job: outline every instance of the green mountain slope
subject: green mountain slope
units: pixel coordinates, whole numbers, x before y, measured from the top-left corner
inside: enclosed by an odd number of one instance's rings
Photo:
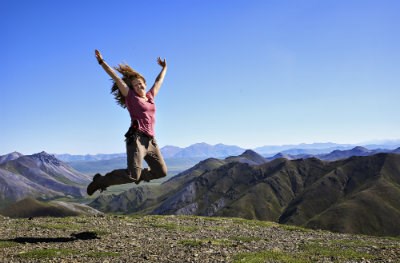
[[[230,162],[228,158],[224,160],[210,159],[200,163],[191,169],[156,187],[138,187],[116,196],[101,196],[90,205],[103,211],[126,213],[140,213],[215,216],[242,217],[248,219],[268,220],[282,223],[344,232],[380,235],[400,235],[400,170],[400,155],[383,153],[370,156],[350,158],[334,162],[322,161],[315,158],[292,160],[278,159],[259,165],[251,165],[247,162]]]

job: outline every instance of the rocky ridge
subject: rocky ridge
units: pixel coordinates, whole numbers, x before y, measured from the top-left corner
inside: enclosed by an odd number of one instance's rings
[[[297,227],[282,225],[270,222],[232,218],[226,218],[186,216],[96,216],[55,218],[12,219],[0,216],[0,252],[2,256],[2,262],[192,262],[270,262],[397,262],[400,257],[400,239],[334,233],[325,231],[313,231]]]

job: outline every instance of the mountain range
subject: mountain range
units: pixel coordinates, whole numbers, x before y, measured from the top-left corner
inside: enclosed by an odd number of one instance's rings
[[[224,158],[230,156],[236,156],[245,151],[243,149],[236,147],[225,146],[221,144],[213,146],[204,144],[197,144],[186,149],[179,154],[175,152],[174,157],[170,157],[176,149],[173,146],[169,147],[169,146],[162,148],[167,154],[164,153],[164,158],[169,170],[168,177],[173,176],[193,166],[200,161],[211,157],[218,158]],[[382,149],[377,149],[371,150],[357,145],[356,147],[344,150],[338,150],[336,149],[330,152],[326,152],[327,148],[321,149],[294,149],[283,151],[271,156],[267,157],[268,161],[278,158],[295,159],[315,157],[324,160],[328,160],[330,161],[347,158],[353,156],[363,156],[375,154],[381,152],[392,152],[392,150]],[[111,159],[93,160],[83,161],[85,160],[67,162],[70,166],[79,171],[86,174],[92,174],[99,173],[104,174],[116,169],[126,166],[126,156]],[[320,147],[332,145],[319,144]]]
[[[377,141],[359,144],[340,144],[328,142],[326,143],[313,143],[309,144],[303,143],[299,144],[279,145],[265,146],[254,148],[254,152],[255,151],[264,156],[269,157],[278,153],[289,154],[313,154],[311,155],[324,154],[329,153],[335,150],[348,150],[358,146],[361,146],[365,148],[370,150],[379,149],[394,149],[400,147],[400,140],[380,140],[382,141]]]
[[[113,159],[105,160],[81,161],[76,161],[68,162],[68,164],[76,170],[82,173],[93,175],[97,173],[105,174],[115,169],[120,169],[126,167],[127,163],[126,155],[123,157],[118,157]],[[168,168],[168,177],[173,176],[191,167],[197,163],[206,158],[196,157],[190,158],[164,158]],[[144,167],[147,167],[147,163],[143,162]],[[160,179],[157,181],[164,180],[165,179]]]
[[[88,154],[84,155],[61,154],[54,154],[54,156],[58,159],[68,163],[69,162],[88,161],[97,161],[108,160],[117,158],[126,157],[126,153],[114,153],[112,154],[100,154],[92,155]]]
[[[321,160],[328,161],[334,161],[348,158],[354,156],[366,156],[373,155],[379,153],[400,153],[400,147],[396,149],[392,150],[384,149],[378,149],[370,150],[364,147],[358,146],[348,150],[335,150],[329,153],[321,154],[299,154],[295,155],[286,153],[279,153],[273,156],[265,159],[270,161],[279,158],[283,158],[291,160],[297,159],[312,158],[317,158]]]
[[[184,148],[173,146],[163,146],[160,150],[164,158],[168,159],[171,158],[199,158],[220,157],[224,157],[232,155],[237,155],[246,150],[237,146],[220,144],[212,145],[205,143],[197,143]],[[123,158],[127,157],[125,153],[117,153],[113,154],[80,155],[62,154],[54,154],[56,158],[57,158],[65,162],[92,161],[100,161],[114,159],[123,157]]]
[[[316,155],[329,153],[335,150],[348,150],[357,146],[361,146],[369,150],[380,149],[394,149],[400,147],[400,140],[395,140],[391,141],[386,141],[376,142],[373,144],[361,144],[357,145],[351,144],[322,143],[279,145],[268,145],[251,149],[265,157],[271,157],[274,155],[279,153],[292,155],[307,154]],[[205,143],[197,143],[184,148],[170,145],[160,148],[162,154],[165,159],[194,158],[223,158],[240,154],[246,150],[238,146],[221,144],[212,145]],[[102,161],[127,157],[125,153],[115,153],[113,154],[80,155],[62,154],[54,154],[55,157],[62,161],[69,163],[74,163],[82,161],[86,162],[95,161]]]
[[[393,153],[380,153],[367,156],[356,156],[336,161],[324,161],[313,157],[309,158],[292,160],[281,158],[268,161],[253,151],[249,150],[240,155],[222,159],[210,158],[202,161],[190,169],[159,185],[136,187],[118,195],[100,195],[89,205],[101,211],[118,213],[165,214],[240,217],[250,219],[266,220],[320,229],[326,229],[341,232],[396,236],[400,234],[400,162],[400,155]],[[358,148],[354,150],[365,151]]]
[[[75,197],[83,197],[86,193],[85,187],[91,181],[91,177],[76,171],[73,168],[59,160],[54,156],[44,152],[31,155],[24,155],[15,152],[7,155],[0,156],[0,194],[1,208],[26,197],[43,198],[43,199],[68,196]]]
[[[344,232],[380,235],[400,235],[400,154],[400,148],[393,150],[372,150],[362,147],[355,147],[349,150],[335,150],[329,153],[312,156],[304,154],[294,155],[280,153],[274,156],[267,158],[251,150],[246,150],[242,154],[230,156],[223,159],[208,158],[161,184],[144,184],[138,187],[134,186],[129,190],[117,195],[99,195],[89,206],[105,212],[121,213],[160,214],[173,214],[238,217],[273,221],[281,223]],[[68,196],[79,198],[85,196],[85,188],[92,178],[78,172],[52,155],[43,152],[31,155],[24,155],[14,152],[0,157],[0,208],[22,199],[8,210],[2,209],[3,214],[14,212],[19,216],[28,210],[37,215],[44,211],[69,214],[73,204],[45,203],[23,200],[27,196],[36,199],[49,199]],[[17,209],[31,207],[35,209]]]

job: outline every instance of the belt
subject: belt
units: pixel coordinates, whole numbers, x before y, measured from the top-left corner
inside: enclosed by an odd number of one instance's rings
[[[128,139],[132,137],[132,136],[136,134],[136,135],[140,135],[148,138],[149,139],[154,139],[154,136],[149,135],[144,132],[140,131],[137,127],[138,127],[137,122],[135,126],[135,123],[128,129],[128,130],[125,134],[126,139]]]
[[[155,137],[150,135],[149,135],[139,130],[135,129],[133,129],[133,132],[139,135],[146,137],[150,139],[152,139]]]

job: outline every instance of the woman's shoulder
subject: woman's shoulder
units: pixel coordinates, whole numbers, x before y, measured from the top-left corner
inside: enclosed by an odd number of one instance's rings
[[[146,93],[146,97],[149,99],[152,99],[153,101],[154,97],[154,89],[152,88]]]
[[[129,89],[127,96],[125,98],[126,101],[130,103],[137,101],[138,99],[135,92],[133,91],[135,90]]]

